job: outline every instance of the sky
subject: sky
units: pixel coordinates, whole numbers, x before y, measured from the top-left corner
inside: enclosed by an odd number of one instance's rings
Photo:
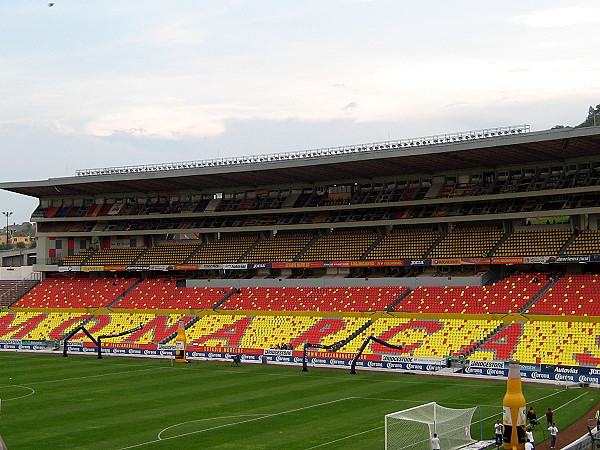
[[[596,1],[505,1],[299,0],[54,0],[54,6],[43,0],[1,0],[0,5],[0,182],[25,181],[75,175],[76,170],[274,153],[383,141],[528,123],[532,131],[548,129],[556,125],[577,125],[586,118],[588,107],[600,103],[600,75],[599,42],[600,4]],[[29,220],[38,199],[1,191],[0,211],[12,211],[11,223]]]

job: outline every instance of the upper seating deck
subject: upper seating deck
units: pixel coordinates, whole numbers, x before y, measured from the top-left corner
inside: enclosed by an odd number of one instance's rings
[[[286,262],[294,259],[309,243],[315,236],[310,233],[303,233],[281,232],[274,236],[263,239],[244,257],[243,262],[253,263],[258,262]]]
[[[519,256],[548,256],[557,255],[565,245],[573,233],[571,229],[562,228],[556,229],[537,229],[517,230],[513,232],[494,254],[494,256],[502,257]]]
[[[464,257],[473,258],[489,256],[494,248],[498,243],[505,233],[501,224],[495,224],[493,225],[458,225],[453,228],[435,248],[430,255],[431,258],[453,258],[457,255]]]
[[[441,235],[440,231],[433,227],[411,227],[391,230],[365,257],[366,260],[392,260],[415,259],[420,259],[424,258],[426,253],[433,245]]]
[[[142,252],[146,250],[146,247],[117,247],[111,248],[101,249],[92,254],[86,262],[86,265],[92,266],[105,265],[130,265]]]
[[[230,263],[237,263],[242,257],[258,239],[258,235],[250,233],[251,234],[244,234],[224,235],[218,240],[204,244],[187,262],[191,264]]]
[[[94,253],[94,249],[85,249],[75,254],[66,257],[61,260],[61,265],[68,266],[80,266]]]
[[[429,258],[434,259],[528,256],[558,256],[575,233],[568,227],[518,230],[506,235],[500,224],[486,226],[478,225],[459,225],[450,230],[444,238],[440,241],[441,232],[435,227],[406,227],[393,229],[383,236],[369,229],[347,230],[338,230],[330,234],[318,235],[310,233],[282,232],[274,236],[261,238],[256,233],[224,235],[219,239],[202,244],[198,242],[163,244],[152,247],[117,247],[95,251],[86,250],[63,259],[59,265],[142,265],[211,264],[253,262],[396,260]],[[593,251],[599,244],[594,241],[598,233],[584,232],[572,242],[567,253],[580,255],[582,249]]]
[[[369,230],[339,230],[328,235],[320,236],[315,243],[306,250],[299,258],[300,261],[330,261],[359,260],[374,243],[378,238],[377,234]]]
[[[138,258],[135,262],[138,265],[158,265],[181,264],[185,263],[195,251],[199,248],[200,242],[193,242],[191,243],[186,243],[164,244],[151,247]]]
[[[571,255],[577,255],[600,254],[600,230],[584,230],[579,234],[566,250],[565,253]]]
[[[439,190],[432,191],[432,181],[430,177],[410,181],[398,179],[380,183],[352,183],[349,192],[338,194],[315,190],[311,192],[295,193],[288,188],[271,190],[265,193],[263,189],[234,192],[227,198],[191,198],[185,201],[175,195],[171,198],[153,195],[143,197],[135,195],[118,204],[109,199],[100,203],[88,202],[84,205],[72,205],[72,198],[49,205],[40,205],[31,217],[45,219],[72,217],[110,217],[144,215],[179,215],[186,212],[201,212],[208,211],[225,212],[275,210],[291,206],[295,208],[344,205],[356,206],[377,204],[382,205],[400,202],[450,198],[462,198],[527,192],[534,193],[582,187],[596,186],[600,184],[600,163],[588,163],[545,166],[482,172],[473,172],[462,182],[449,175],[439,186]],[[570,199],[552,200],[555,205],[554,209],[562,209],[575,204],[586,196],[574,196]]]

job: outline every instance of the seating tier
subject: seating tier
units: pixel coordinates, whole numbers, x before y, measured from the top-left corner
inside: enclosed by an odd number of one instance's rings
[[[17,301],[13,306],[18,307],[43,308],[93,308],[104,307],[113,302],[137,281],[133,278],[47,278]]]
[[[231,296],[219,307],[223,309],[259,311],[263,310],[270,311],[330,311],[349,312],[370,311],[374,310],[381,311],[398,299],[407,289],[406,287],[333,287],[329,288],[313,287],[308,288],[298,287],[263,288],[259,287],[242,288],[239,293]]]
[[[213,308],[216,303],[224,298],[226,294],[231,289],[199,287],[177,287],[175,278],[167,277],[168,278],[150,279],[142,281],[125,296],[112,306],[116,308],[143,309],[208,309]]]
[[[478,287],[474,286],[444,287],[420,287],[415,289],[393,309],[397,311],[433,313],[461,313],[476,314],[499,313],[512,313],[520,311],[544,286],[539,280],[546,281],[546,274],[540,273],[531,274],[513,275],[490,286]]]

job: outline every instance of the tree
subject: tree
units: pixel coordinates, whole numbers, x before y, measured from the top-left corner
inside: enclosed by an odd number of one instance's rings
[[[587,117],[585,121],[575,127],[578,128],[587,127],[600,125],[600,104],[595,107],[591,106],[589,108]]]
[[[16,247],[18,249],[24,249],[26,248],[26,244],[23,242],[17,242]]]

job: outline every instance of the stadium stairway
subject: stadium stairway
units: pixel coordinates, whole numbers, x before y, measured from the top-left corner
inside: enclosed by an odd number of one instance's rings
[[[569,238],[561,248],[558,254],[562,255],[566,253],[565,252],[575,240],[578,236],[574,231],[571,236]]]
[[[386,234],[380,233],[378,233],[379,235],[377,239],[375,240],[371,246],[367,248],[367,249],[364,253],[360,258],[360,260],[365,260],[372,251],[372,250],[376,248],[386,236]]]
[[[491,332],[483,339],[476,343],[478,344],[474,346],[464,354],[466,360],[470,356],[477,351],[488,342],[495,338],[498,334],[502,332],[507,326],[503,324],[500,324]]]
[[[439,244],[447,237],[448,233],[447,229],[445,232],[440,233],[440,235],[437,239],[425,253],[422,258],[429,258],[429,257]]]
[[[110,308],[118,302],[124,297],[132,290],[138,286],[142,281],[141,279],[140,279],[127,289],[112,302],[107,305],[106,304],[106,308]]]
[[[549,280],[547,284],[539,290],[537,294],[533,296],[531,300],[524,305],[518,313],[523,313],[526,311],[534,304],[545,295],[545,294],[557,281],[561,277],[554,277]]]
[[[140,253],[132,262],[131,264],[134,265],[146,254],[150,251],[152,247],[151,246],[147,246],[145,250]]]
[[[293,261],[299,261],[302,256],[316,243],[320,236],[314,236],[307,244],[296,256]]]
[[[184,264],[185,264],[192,260],[201,250],[205,245],[205,243],[200,243],[197,247],[188,257],[184,262]]]
[[[353,340],[362,333],[374,323],[372,320],[367,320],[367,322],[360,327],[346,338],[334,344],[330,351],[337,351]]]
[[[394,307],[396,306],[409,295],[412,291],[411,289],[407,289],[403,294],[399,296],[396,300],[386,307],[385,310],[386,312],[390,312],[394,311]]]
[[[254,241],[246,251],[242,255],[237,262],[241,262],[250,254],[252,250],[256,248],[264,239],[263,237],[259,236],[259,238]]]
[[[213,305],[213,310],[217,309],[223,304],[232,296],[237,292],[237,289],[233,288],[223,297],[223,298]]]
[[[508,240],[512,233],[510,230],[507,230],[502,237],[497,243],[491,250],[489,255],[487,256],[493,256],[498,249]]]
[[[99,252],[99,249],[96,249],[88,254],[86,258],[82,261],[80,265],[86,265],[89,260],[91,257]]]
[[[6,290],[0,295],[0,306],[10,306],[39,284],[40,280],[38,279],[27,279],[25,280],[21,280],[13,283],[12,282],[10,286],[6,286]]]

